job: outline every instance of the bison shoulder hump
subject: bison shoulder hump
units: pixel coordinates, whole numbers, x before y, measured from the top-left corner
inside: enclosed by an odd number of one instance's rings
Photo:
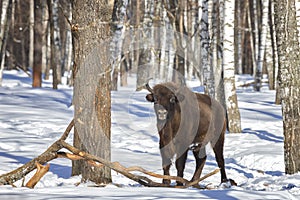
[[[206,94],[196,93],[198,101],[203,103],[209,106],[213,105],[212,104],[211,98],[207,95]]]

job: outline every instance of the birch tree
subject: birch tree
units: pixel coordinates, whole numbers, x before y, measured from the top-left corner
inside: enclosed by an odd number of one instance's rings
[[[28,60],[29,68],[31,68],[33,67],[34,59],[34,0],[30,0],[29,3],[29,43]]]
[[[300,33],[299,35],[300,31],[300,1],[298,0],[296,2],[295,0],[296,12],[296,19],[297,23],[298,35],[298,39],[300,43]]]
[[[201,54],[202,69],[203,67],[204,82],[206,86],[206,93],[210,95],[213,99],[215,97],[214,78],[214,74],[212,66],[209,62],[210,58],[209,54],[210,46],[209,28],[208,13],[208,0],[203,0],[202,3],[202,14],[200,26],[201,27],[200,32],[200,39],[201,51],[200,56]]]
[[[255,76],[255,89],[256,91],[260,91],[262,79],[263,63],[264,63],[265,49],[267,36],[268,22],[268,12],[269,0],[262,0],[260,4],[258,2],[258,4],[263,7],[261,9],[257,9],[261,11],[259,19],[261,23],[259,23],[259,36],[258,34],[259,40],[258,46],[257,61],[257,66]]]
[[[7,20],[9,16],[8,15],[9,9],[10,11],[9,7],[11,4],[11,0],[3,0],[1,6],[2,6],[0,26],[0,61],[0,87],[2,84],[2,78],[3,74],[5,57],[6,43],[6,38],[8,31]]]
[[[297,25],[295,4],[295,0],[286,1],[278,0],[274,0],[275,22],[276,36],[278,53],[279,69],[279,83],[281,91],[281,97],[283,121],[284,143],[284,150],[285,172],[288,174],[293,174],[300,171],[300,155],[299,151],[300,147],[300,98],[300,50],[299,45]]]
[[[235,79],[234,56],[234,27],[234,1],[229,0],[225,0],[224,9],[224,18],[223,53],[224,80],[225,100],[228,120],[228,128],[230,133],[240,133],[241,131],[240,115],[238,105],[235,83]]]

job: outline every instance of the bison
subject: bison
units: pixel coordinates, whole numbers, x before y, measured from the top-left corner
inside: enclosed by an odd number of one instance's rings
[[[147,90],[151,93],[146,96],[147,101],[154,103],[154,108],[157,119],[157,127],[160,139],[159,146],[162,159],[162,166],[164,175],[170,175],[169,169],[170,170],[172,159],[176,157],[175,163],[177,171],[177,176],[183,177],[185,165],[187,158],[188,150],[192,151],[196,161],[196,168],[191,181],[199,179],[207,157],[206,155],[205,146],[209,143],[211,143],[221,175],[221,182],[228,182],[225,170],[223,152],[224,140],[224,136],[226,128],[226,121],[223,107],[218,102],[207,95],[193,92],[185,86],[176,84],[172,82],[168,82],[166,83],[158,84],[151,88],[147,82],[146,86]],[[163,183],[170,184],[170,180],[163,179]],[[177,185],[181,185],[183,184],[177,181]]]

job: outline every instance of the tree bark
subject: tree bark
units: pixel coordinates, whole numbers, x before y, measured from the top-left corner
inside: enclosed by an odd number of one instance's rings
[[[74,100],[75,112],[74,116],[75,123],[74,146],[82,150],[110,161],[111,109],[111,96],[110,92],[111,82],[111,68],[109,60],[110,50],[110,23],[112,19],[112,15],[113,5],[107,4],[105,0],[87,0],[89,1],[73,0],[73,44],[75,55],[75,61]],[[83,181],[89,180],[99,184],[107,184],[111,182],[111,173],[109,168],[105,167],[100,169],[92,167],[83,162],[73,161],[72,175],[81,174]]]
[[[259,25],[259,38],[257,58],[257,66],[255,76],[255,90],[259,92],[262,86],[262,82],[263,68],[265,52],[267,35],[268,17],[268,7],[269,3],[268,0],[262,0],[261,3],[256,3],[260,6],[257,6],[261,9],[256,9],[261,11],[259,15],[259,21],[257,22]]]
[[[295,0],[287,1],[275,0],[274,3],[276,36],[278,52],[279,68],[279,83],[281,91],[281,97],[283,121],[284,143],[284,149],[285,171],[288,174],[293,174],[300,171],[300,156],[299,152],[300,144],[300,103],[299,99],[300,95],[300,52],[296,17],[295,4]]]
[[[11,4],[12,4],[11,0],[4,0],[2,3],[2,8],[0,26],[0,57],[1,61],[0,62],[0,86],[2,85],[3,69],[4,71],[5,58],[6,44],[9,27],[8,23],[10,16],[9,17],[9,12],[11,8]]]
[[[202,3],[202,14],[200,27],[200,36],[201,54],[200,52],[201,60],[201,66],[203,69],[204,82],[205,88],[205,93],[212,97],[213,98],[215,98],[214,74],[213,66],[209,64],[210,56],[209,57],[210,43],[209,31],[208,10],[208,0],[203,0]]]
[[[211,43],[211,53],[212,51],[211,64],[214,69],[215,91],[215,98],[221,103],[224,108],[226,108],[225,100],[224,85],[223,75],[224,73],[222,60],[223,52],[223,42],[220,41],[223,39],[223,29],[220,27],[223,27],[223,18],[224,18],[222,14],[223,12],[223,0],[222,2],[218,0],[214,0],[213,2],[212,21],[212,27],[213,35]]]
[[[52,71],[53,79],[53,89],[58,89],[58,84],[62,83],[61,82],[62,72],[61,51],[60,29],[58,22],[59,18],[58,13],[58,0],[47,0],[48,4],[49,15],[50,21],[50,26],[51,54],[50,59]]]
[[[42,48],[44,44],[42,43],[44,35],[43,34],[43,20],[42,22],[43,8],[44,0],[35,0],[34,5],[35,10],[34,13],[34,22],[35,20],[34,29],[34,53],[33,72],[33,79],[32,86],[35,87],[41,87],[42,85]]]
[[[29,5],[29,47],[28,58],[29,68],[31,68],[33,67],[34,59],[34,0],[30,0]]]
[[[224,22],[224,29],[223,50],[224,54],[223,55],[224,77],[225,98],[227,114],[228,122],[228,129],[230,133],[241,133],[241,127],[240,114],[238,106],[235,83],[235,79],[234,56],[233,58],[234,50],[234,45],[233,47],[234,39],[234,1],[229,0],[225,0],[224,9],[224,15],[225,13]]]

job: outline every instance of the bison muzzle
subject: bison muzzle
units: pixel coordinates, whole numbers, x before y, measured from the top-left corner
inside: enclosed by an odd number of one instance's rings
[[[159,144],[162,160],[162,164],[164,175],[170,175],[169,171],[171,166],[172,160],[175,156],[176,160],[175,163],[177,171],[177,176],[183,177],[184,170],[188,152],[190,150],[192,151],[196,161],[196,168],[191,181],[199,179],[207,157],[206,155],[205,146],[209,143],[211,144],[216,158],[217,163],[221,173],[221,182],[228,182],[225,170],[223,153],[224,141],[224,136],[226,128],[226,121],[223,107],[218,102],[207,95],[193,92],[185,86],[180,86],[171,82],[167,83],[158,84],[151,88],[147,82],[146,87],[150,93],[146,97],[147,100],[154,103],[154,108],[157,118],[157,127],[160,139]],[[170,184],[170,180],[163,179],[163,183]],[[182,185],[179,181],[176,185]]]

